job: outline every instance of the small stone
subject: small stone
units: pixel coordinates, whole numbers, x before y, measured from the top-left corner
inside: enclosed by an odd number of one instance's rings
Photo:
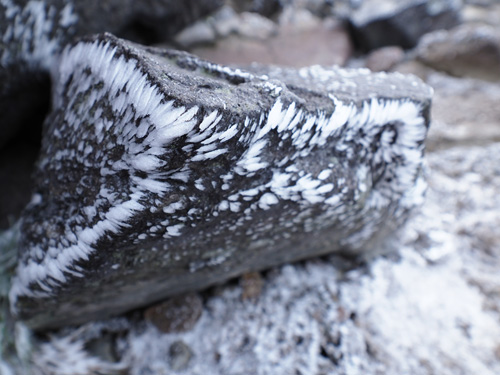
[[[277,25],[272,21],[256,13],[246,12],[240,14],[239,21],[239,25],[237,31],[239,34],[245,37],[264,40],[270,37],[277,32]]]
[[[214,30],[208,22],[203,20],[197,22],[185,29],[180,32],[174,39],[179,45],[185,48],[188,48],[198,44],[206,44],[215,42],[216,35]]]
[[[304,31],[317,28],[321,24],[322,20],[307,9],[293,7],[289,6],[283,10],[279,17],[278,21],[280,25],[288,28],[293,27],[293,30],[300,31]]]
[[[414,75],[426,82],[429,75],[434,72],[431,68],[418,61],[414,60],[406,60],[401,62],[394,67],[392,71],[398,72],[404,74],[409,74]]]
[[[224,6],[210,17],[209,20],[213,26],[217,34],[220,38],[224,38],[228,36],[237,30],[239,26],[239,17],[237,13],[229,6]]]
[[[500,345],[499,343],[495,350],[495,356],[499,361],[500,359]]]
[[[193,293],[173,297],[161,303],[148,308],[144,313],[145,319],[154,325],[159,330],[164,333],[176,333],[190,331],[198,321],[203,311],[203,304],[200,295]]]
[[[393,68],[403,60],[405,56],[405,52],[401,47],[397,46],[388,46],[373,51],[367,56],[365,64],[366,67],[373,71],[389,71]]]
[[[492,26],[496,26],[500,25],[500,4],[496,2],[490,2],[486,4],[465,4],[462,12],[463,18],[464,23],[474,23],[487,24]]]
[[[256,300],[260,296],[262,289],[264,281],[261,274],[258,272],[250,272],[242,275],[240,280],[240,284],[242,288],[242,300]]]
[[[282,0],[252,0],[252,6],[250,9],[250,11],[261,14],[267,17],[272,17],[282,10],[283,4]]]
[[[174,342],[170,347],[169,352],[170,366],[173,371],[181,371],[187,368],[191,359],[193,355],[191,348],[184,342],[179,340]]]

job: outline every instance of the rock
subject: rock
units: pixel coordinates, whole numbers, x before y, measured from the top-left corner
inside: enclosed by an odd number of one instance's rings
[[[213,28],[205,21],[198,21],[192,25],[187,28],[183,30],[174,38],[176,43],[182,47],[187,48],[199,44],[203,44],[214,43],[216,39],[216,34]]]
[[[372,51],[367,57],[365,62],[365,66],[371,70],[376,72],[381,71],[389,71],[401,62],[402,62],[405,56],[404,50],[398,46],[388,46]]]
[[[462,25],[458,27],[448,31],[443,30],[430,33],[424,36],[418,46],[416,53],[419,60],[435,69],[443,71],[455,76],[476,78],[499,82],[500,80],[500,27],[496,27],[485,25]]]
[[[219,37],[224,38],[228,36],[237,30],[239,25],[239,18],[238,14],[234,10],[234,9],[228,6],[224,6],[216,12],[210,18],[212,22],[213,27]]]
[[[15,137],[9,144],[0,149],[0,230],[8,228],[18,220],[23,209],[29,203],[33,187],[33,182],[31,176],[33,172],[35,162],[38,156],[37,150],[39,149],[39,139],[41,135],[41,128],[38,133],[33,126],[33,131],[22,136]]]
[[[266,18],[255,13],[245,12],[240,15],[240,21],[238,29],[238,33],[244,37],[264,40],[270,37],[277,32],[277,27],[275,23]]]
[[[223,0],[186,0],[182,1],[174,0],[159,0],[139,1],[127,0],[132,2],[129,11],[130,23],[123,26],[124,32],[117,32],[118,34],[133,40],[144,41],[145,36],[140,32],[145,30],[146,38],[145,42],[158,42],[170,39],[174,35],[181,30],[195,21],[208,15],[220,8],[224,2]],[[135,27],[137,29],[136,33],[139,34],[139,38],[135,37],[130,38],[125,32]],[[104,29],[106,30],[98,30],[99,32],[112,30]]]
[[[360,255],[393,232],[406,218],[409,211],[422,200],[421,166],[432,90],[415,77],[356,70],[314,67],[298,70],[256,66],[253,73],[209,63],[186,53],[142,47],[105,34],[79,40],[63,52],[58,69],[54,71],[53,109],[45,124],[42,148],[35,179],[37,188],[22,220],[18,269],[9,296],[15,314],[32,327],[54,327],[109,316],[192,290],[201,289],[252,270],[258,270],[294,260],[332,252]]]
[[[477,23],[488,24],[492,26],[498,26],[500,23],[500,4],[496,3],[493,1],[488,1],[483,4],[465,4],[462,12],[463,16],[464,23]]]
[[[181,371],[186,369],[193,355],[191,349],[182,341],[176,341],[171,345],[169,350],[170,364],[171,369],[175,371]]]
[[[0,91],[0,148],[24,123],[30,123],[33,119],[44,115],[47,109],[50,90],[48,72],[54,64],[62,48],[76,36],[108,31],[131,38],[149,42],[172,35],[191,22],[217,8],[220,4],[220,0],[186,1],[181,2],[170,0],[148,1],[99,0],[82,2],[57,0],[35,1],[12,0],[0,2],[0,36],[2,44],[0,51],[0,80],[2,84]]]
[[[202,313],[203,308],[203,304],[200,296],[194,293],[186,294],[171,298],[166,301],[148,308],[145,312],[145,319],[154,325],[159,331],[166,333],[174,333],[190,331],[199,319]]]
[[[323,18],[331,16],[334,12],[335,7],[338,6],[341,1],[321,0],[280,0],[283,6],[283,12],[290,10],[297,10],[299,11],[306,10],[311,13],[318,17]]]
[[[402,230],[397,242],[401,251],[399,257],[381,257],[363,268],[358,267],[342,274],[329,259],[316,259],[297,264],[281,266],[265,274],[266,287],[254,305],[240,300],[237,286],[226,285],[223,293],[205,302],[210,313],[197,325],[195,331],[180,335],[156,335],[154,329],[134,328],[127,340],[128,350],[124,357],[131,361],[131,375],[139,375],[148,365],[162,358],[172,341],[183,340],[196,355],[191,361],[189,375],[237,373],[227,369],[238,369],[238,373],[256,373],[280,375],[301,374],[395,375],[408,374],[431,375],[475,374],[492,375],[500,374],[500,363],[498,359],[500,304],[500,251],[497,228],[500,224],[500,144],[492,142],[489,146],[473,147],[460,147],[427,154],[429,166],[427,201]],[[474,246],[477,228],[488,227],[488,233],[498,239],[488,254]],[[157,373],[168,372],[168,363],[158,365]]]
[[[353,36],[357,44],[362,50],[367,51],[385,46],[396,45],[408,49],[416,46],[421,36],[430,31],[441,29],[448,29],[457,25],[460,21],[461,0],[455,0],[391,0],[382,2],[374,0],[364,0],[359,8],[352,10],[349,16],[349,21],[351,25]]]
[[[250,272],[242,275],[240,280],[240,284],[242,288],[242,294],[241,296],[242,300],[256,300],[260,295],[262,290],[263,284],[263,278],[259,272]]]
[[[230,64],[247,65],[254,62],[294,67],[301,67],[315,64],[330,65],[344,65],[351,56],[353,49],[348,33],[340,22],[328,19],[314,24],[289,24],[281,25],[277,34],[265,40],[248,39],[239,35],[234,35],[218,42],[215,48],[196,48],[191,51],[202,57],[221,64]]]
[[[392,70],[404,74],[412,74],[422,79],[425,83],[429,75],[436,72],[427,66],[422,63],[415,60],[405,60],[395,66]]]
[[[280,15],[278,20],[279,24],[288,27],[293,26],[294,30],[303,31],[316,28],[317,26],[321,24],[321,19],[306,9],[291,7],[286,7]]]
[[[500,101],[500,87],[494,83],[480,80],[466,79],[461,79],[440,73],[429,74],[427,81],[435,90],[432,109],[433,124],[429,133],[427,145],[431,150],[438,149],[445,149],[458,146],[485,146],[492,142],[500,142],[500,109],[498,105]]]

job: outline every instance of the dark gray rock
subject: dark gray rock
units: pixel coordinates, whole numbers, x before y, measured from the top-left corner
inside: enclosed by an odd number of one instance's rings
[[[48,71],[56,60],[61,49],[76,36],[108,31],[134,39],[149,42],[166,38],[184,27],[195,19],[207,14],[218,7],[222,1],[216,0],[192,0],[188,1],[160,0],[135,1],[131,0],[101,0],[79,1],[53,0],[37,1],[15,0],[5,0],[0,2],[0,79],[0,148],[14,134],[21,124],[29,123],[48,107],[49,90]]]
[[[430,31],[441,29],[448,29],[458,24],[460,20],[461,0],[391,0],[382,2],[375,0],[364,0],[359,8],[352,11],[349,16],[349,20],[354,38],[357,44],[362,50],[367,51],[385,46],[396,45],[407,49],[416,46],[421,36]]]
[[[358,70],[314,67],[297,70],[254,66],[254,73],[212,64],[185,53],[141,47],[106,34],[84,39],[63,51],[58,70],[54,71],[53,109],[46,122],[36,178],[36,191],[23,219],[18,270],[9,295],[14,313],[33,327],[51,327],[86,321],[121,312],[170,296],[205,287],[246,272],[334,251],[356,256],[386,237],[405,220],[410,209],[420,203],[425,184],[421,181],[421,167],[432,90],[415,77]]]

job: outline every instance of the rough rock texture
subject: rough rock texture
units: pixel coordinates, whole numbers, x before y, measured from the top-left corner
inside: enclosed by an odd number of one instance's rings
[[[55,0],[0,0],[0,80],[2,84],[0,88],[0,148],[21,125],[34,120],[48,107],[49,91],[48,71],[53,65],[63,47],[76,36],[108,31],[136,39],[151,41],[171,35],[193,20],[200,17],[217,8],[220,4],[219,0],[187,1],[160,0],[154,1],[108,0],[75,1]]]
[[[358,46],[365,51],[391,45],[397,45],[407,49],[416,46],[421,36],[433,30],[447,29],[457,25],[460,19],[461,0],[406,0],[402,1],[396,0],[383,1],[373,0],[363,0],[360,7],[351,11],[349,18],[353,34]]]
[[[243,288],[237,285],[227,285],[207,294],[202,316],[191,331],[180,334],[163,334],[152,325],[124,318],[90,324],[56,335],[38,347],[33,358],[36,370],[45,369],[56,357],[61,359],[54,374],[66,374],[89,363],[83,349],[71,351],[62,344],[70,342],[72,349],[96,337],[96,330],[127,332],[115,344],[120,357],[119,363],[99,365],[104,369],[114,366],[128,367],[131,375],[158,374],[199,374],[230,375],[254,373],[266,375],[311,374],[371,375],[386,374],[445,375],[468,374],[493,375],[500,373],[500,275],[500,241],[497,228],[500,224],[500,143],[492,143],[484,147],[458,147],[429,154],[428,195],[421,211],[414,215],[395,239],[401,255],[379,258],[365,267],[350,269],[333,256],[277,268],[265,274],[262,292],[256,300],[242,300]]]
[[[486,25],[471,25],[462,25],[449,31],[443,30],[430,33],[423,37],[416,50],[417,58],[421,61],[435,69],[447,72],[451,75],[489,80],[497,82],[500,81],[500,26],[495,27]]]
[[[334,251],[357,255],[372,247],[405,220],[408,211],[420,202],[424,185],[420,178],[422,157],[427,129],[431,90],[416,78],[393,74],[372,74],[367,70],[326,69],[315,67],[298,70],[255,68],[259,75],[210,64],[183,53],[143,48],[105,34],[86,39],[65,50],[54,76],[53,110],[47,119],[37,175],[37,189],[22,221],[19,268],[10,293],[13,310],[33,327],[47,327],[80,322],[127,310],[167,296],[207,286],[248,271]]]

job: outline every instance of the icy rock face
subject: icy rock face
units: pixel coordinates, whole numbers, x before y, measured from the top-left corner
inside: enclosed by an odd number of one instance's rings
[[[15,130],[17,125],[26,120],[26,115],[37,111],[37,105],[42,111],[46,104],[49,87],[47,73],[56,60],[63,47],[76,36],[108,31],[118,33],[137,38],[142,36],[134,34],[134,25],[140,25],[145,29],[150,29],[150,33],[162,33],[161,37],[174,33],[193,20],[206,14],[218,7],[220,3],[218,0],[190,1],[181,2],[169,0],[151,1],[113,0],[74,1],[60,0],[31,1],[19,0],[0,0],[0,79],[2,83],[0,90],[0,147]]]
[[[10,294],[12,310],[33,327],[52,327],[112,315],[175,294],[200,289],[249,271],[330,252],[361,254],[366,245],[373,246],[402,223],[413,206],[420,203],[425,184],[421,180],[421,166],[432,90],[415,77],[358,70],[313,67],[300,70],[256,67],[253,73],[212,64],[185,53],[141,47],[106,34],[81,40],[64,50],[58,70],[54,72],[53,109],[45,124],[43,144],[36,177],[37,189],[23,219],[18,269]]]

